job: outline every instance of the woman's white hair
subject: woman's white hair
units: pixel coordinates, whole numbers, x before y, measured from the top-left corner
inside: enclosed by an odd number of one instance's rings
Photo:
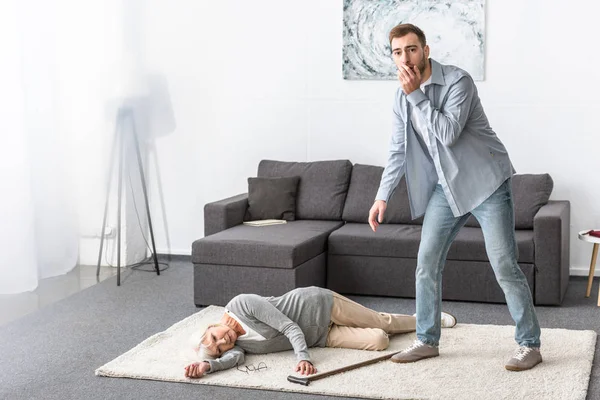
[[[198,353],[197,351],[198,359],[201,361],[213,360],[217,358],[217,357],[209,353],[208,349],[203,345],[201,344]]]

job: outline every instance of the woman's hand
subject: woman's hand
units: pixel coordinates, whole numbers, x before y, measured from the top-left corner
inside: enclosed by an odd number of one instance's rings
[[[300,372],[301,375],[309,375],[314,374],[318,371],[317,370],[309,361],[304,360],[299,362],[295,369],[295,372]]]
[[[206,362],[197,362],[189,365],[185,367],[185,377],[192,378],[200,378],[208,372],[210,368],[210,364]]]

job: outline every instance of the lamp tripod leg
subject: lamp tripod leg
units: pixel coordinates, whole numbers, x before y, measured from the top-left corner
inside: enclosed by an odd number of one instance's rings
[[[134,119],[132,114],[130,115],[132,126],[133,135],[135,148],[136,152],[140,177],[145,204],[151,241],[152,247],[152,252],[155,268],[157,275],[160,275],[160,271],[158,261],[154,235],[148,198],[147,189],[144,171],[140,149],[138,137]]]

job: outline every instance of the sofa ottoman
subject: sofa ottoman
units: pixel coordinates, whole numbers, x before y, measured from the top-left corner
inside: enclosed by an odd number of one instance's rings
[[[246,194],[207,204],[205,208],[205,237],[192,243],[192,260],[194,267],[194,300],[196,305],[224,305],[233,297],[241,293],[253,293],[265,296],[277,296],[297,287],[312,286],[326,287],[326,262],[327,243],[329,235],[344,224],[341,218],[350,177],[352,165],[349,160],[341,160],[310,162],[289,162],[264,160],[259,163],[258,177],[300,177],[296,202],[296,220],[284,224],[258,227],[242,225],[248,206],[248,198]]]

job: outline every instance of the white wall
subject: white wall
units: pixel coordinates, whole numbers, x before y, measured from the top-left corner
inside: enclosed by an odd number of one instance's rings
[[[356,163],[385,164],[391,123],[391,104],[397,83],[390,81],[345,81],[341,78],[342,2],[338,0],[293,2],[277,0],[237,1],[184,1],[172,2],[146,1],[144,57],[148,67],[166,76],[178,128],[171,134],[157,139],[151,186],[152,206],[159,251],[190,255],[192,241],[203,236],[203,207],[205,203],[247,191],[246,177],[255,175],[258,161],[264,158],[301,161],[344,158]],[[522,173],[550,173],[556,184],[551,198],[572,201],[571,251],[572,273],[586,273],[592,247],[577,240],[576,231],[600,225],[599,132],[595,123],[599,110],[597,68],[600,58],[594,49],[599,5],[581,0],[562,2],[487,0],[485,80],[477,83],[482,101],[493,128],[509,150],[516,169]]]

